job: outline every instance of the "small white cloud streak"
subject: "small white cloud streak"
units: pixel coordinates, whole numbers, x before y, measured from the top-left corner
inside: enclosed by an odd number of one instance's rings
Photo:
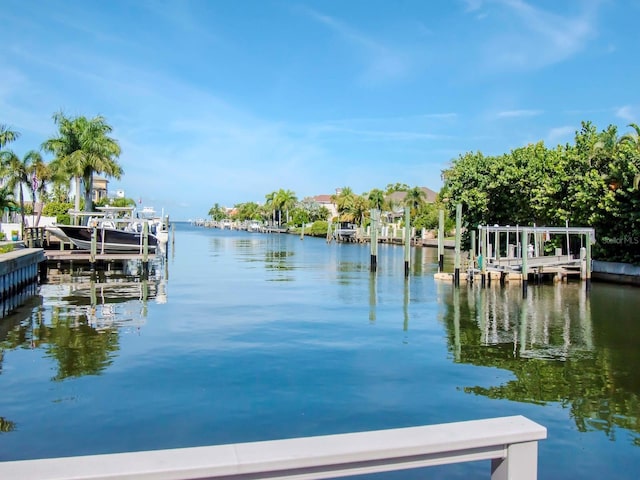
[[[542,110],[532,110],[523,109],[519,110],[511,110],[498,112],[496,115],[499,118],[510,118],[527,117],[531,117],[538,116],[544,113]]]
[[[483,4],[483,0],[464,0],[465,7],[464,11],[467,13],[475,12],[479,10],[482,6]]]
[[[545,139],[545,143],[552,145],[557,143],[561,141],[569,141],[576,131],[576,128],[573,126],[562,126],[553,128],[548,132]]]

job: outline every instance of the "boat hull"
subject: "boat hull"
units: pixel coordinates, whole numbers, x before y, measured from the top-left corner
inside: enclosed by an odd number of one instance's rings
[[[112,253],[121,252],[142,252],[143,248],[143,233],[131,232],[115,229],[97,227],[97,232],[96,247],[98,252],[108,252]],[[85,226],[74,226],[58,225],[58,227],[70,240],[78,249],[85,250],[91,250],[91,238],[93,229]],[[157,238],[153,234],[148,234],[148,251],[154,252],[158,244]]]

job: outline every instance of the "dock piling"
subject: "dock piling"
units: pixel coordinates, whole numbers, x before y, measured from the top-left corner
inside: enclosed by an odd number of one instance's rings
[[[90,263],[91,267],[90,267],[92,271],[95,270],[96,257],[97,247],[97,228],[93,226],[91,235],[90,258]]]
[[[410,212],[410,207],[406,206],[404,210],[405,217],[404,240],[404,271],[405,277],[408,277],[410,272],[410,261],[411,239],[411,235]]]
[[[522,267],[521,265],[522,283],[522,292],[523,298],[527,298],[528,280],[528,271],[527,267],[528,247],[527,249],[528,241],[528,233],[527,229],[523,228],[522,231],[522,238],[521,242],[522,246],[521,251]]]
[[[377,262],[378,240],[378,224],[380,211],[376,209],[372,209],[370,213],[371,215],[371,222],[370,245],[371,250],[370,263],[370,272],[377,272]]]
[[[438,240],[438,271],[439,273],[443,272],[444,268],[444,227],[445,229],[444,220],[444,210],[440,208],[439,213],[439,217]]]
[[[148,221],[144,221],[143,223],[142,248],[142,252],[143,256],[142,263],[143,272],[148,275],[149,265],[148,244],[149,226]]]
[[[455,253],[454,276],[454,285],[459,287],[460,281],[461,252],[461,239],[462,217],[462,204],[456,204],[456,222],[455,245]]]

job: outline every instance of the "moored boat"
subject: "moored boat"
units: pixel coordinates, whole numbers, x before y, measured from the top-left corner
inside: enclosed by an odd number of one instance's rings
[[[97,235],[96,242],[97,251],[106,253],[125,252],[142,252],[144,243],[144,235],[140,232],[121,230],[99,225],[96,228]],[[90,250],[92,237],[93,227],[83,226],[57,225],[56,228],[60,230],[78,249],[85,250]],[[147,239],[149,252],[155,252],[158,242],[157,237],[151,233],[147,233]]]

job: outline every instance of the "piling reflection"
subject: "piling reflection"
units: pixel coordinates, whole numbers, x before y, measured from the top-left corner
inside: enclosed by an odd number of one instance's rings
[[[632,311],[637,312],[640,305],[611,302],[616,287],[598,286],[588,297],[581,284],[548,286],[530,289],[528,297],[522,300],[520,287],[492,288],[453,288],[448,284],[437,286],[446,306],[442,317],[448,336],[448,345],[454,361],[468,364],[501,368],[512,372],[516,378],[498,386],[468,386],[463,389],[468,393],[493,398],[542,404],[557,403],[568,409],[579,431],[598,430],[614,440],[620,427],[630,431],[633,444],[640,446],[640,379],[632,368],[640,361],[637,345],[640,340],[640,324],[632,318]],[[610,309],[609,314],[592,315],[592,310]]]

